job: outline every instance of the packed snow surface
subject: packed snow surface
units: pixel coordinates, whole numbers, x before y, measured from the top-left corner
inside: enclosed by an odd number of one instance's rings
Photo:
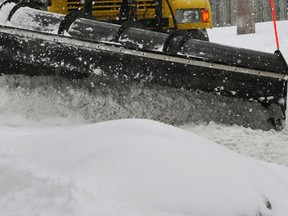
[[[190,215],[215,216],[248,215],[254,216],[261,215],[286,216],[288,211],[288,179],[280,176],[270,169],[255,160],[243,156],[203,138],[181,129],[148,120],[138,120],[121,120],[66,128],[39,130],[23,129],[18,135],[2,137],[0,148],[1,192],[0,201],[1,215],[49,215],[53,216],[76,215],[132,215],[151,215],[155,216]]]
[[[85,94],[72,86],[66,85],[64,80],[43,77],[30,79],[23,76],[1,77],[0,82],[0,216],[26,216],[30,215],[53,216],[75,215],[80,216],[102,215],[107,216],[121,215],[178,216],[192,215],[207,216],[288,216],[288,168],[277,164],[288,165],[288,131],[287,126],[281,132],[254,130],[237,126],[225,126],[212,122],[208,123],[194,122],[189,112],[198,112],[200,116],[203,110],[215,105],[221,118],[225,118],[226,113],[221,113],[221,103],[201,104],[204,106],[191,108],[191,98],[184,92],[162,89],[137,89],[135,85],[123,84],[125,94],[111,83],[98,83],[90,82],[90,87],[100,88],[94,90],[88,89]],[[208,31],[211,41],[225,44],[270,52],[275,50],[273,24],[269,22],[256,25],[256,34],[236,36],[236,27],[218,28]],[[278,22],[281,50],[286,60],[288,56],[288,21]],[[180,129],[167,124],[182,124]],[[96,98],[90,96],[94,91],[99,93]],[[126,120],[139,117],[158,121],[135,119]],[[117,117],[124,120],[106,121]],[[229,150],[221,145],[227,146],[235,151]],[[108,89],[107,93],[101,89]]]

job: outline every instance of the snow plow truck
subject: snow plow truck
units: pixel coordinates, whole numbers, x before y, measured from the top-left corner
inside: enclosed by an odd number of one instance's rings
[[[72,0],[28,1],[6,0],[0,4],[0,68],[2,74],[53,75],[61,73],[70,76],[87,75],[91,74],[113,79],[145,83],[179,89],[204,92],[230,98],[236,98],[243,101],[260,104],[267,114],[263,122],[265,129],[281,129],[285,126],[287,97],[287,82],[288,68],[286,62],[279,49],[273,53],[269,53],[218,44],[209,42],[206,29],[212,27],[212,18],[209,0],[197,0],[193,1],[179,0],[175,1],[167,0],[148,0],[144,1],[130,0],[87,0],[83,1]],[[248,122],[243,125],[253,127]]]
[[[193,1],[181,0],[174,1],[162,0],[98,0],[94,1],[90,0],[86,1],[76,0],[53,0],[42,3],[42,7],[47,8],[47,11],[63,14],[67,14],[76,11],[83,10],[87,13],[92,15],[97,20],[118,24],[122,24],[128,21],[135,21],[142,27],[153,31],[164,32],[170,32],[174,30],[182,30],[183,34],[189,31],[193,34],[194,38],[208,40],[208,36],[206,30],[208,28],[212,28],[212,22],[211,7],[208,0],[195,0]],[[41,5],[41,2],[36,2]]]

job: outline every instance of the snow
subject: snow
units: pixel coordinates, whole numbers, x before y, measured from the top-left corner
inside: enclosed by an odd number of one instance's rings
[[[113,98],[109,93],[101,92],[96,100],[92,99],[91,92],[80,94],[76,88],[67,85],[64,92],[62,80],[47,78],[25,78],[16,76],[13,82],[14,77],[1,77],[0,84],[0,216],[26,216],[31,215],[52,216],[78,215],[85,216],[95,215],[112,216],[116,215],[135,216],[182,216],[186,215],[215,216],[286,216],[288,212],[288,131],[287,126],[281,132],[254,130],[237,126],[227,126],[214,123],[189,123],[176,127],[156,121],[140,119],[131,115],[131,109],[142,108],[141,112],[146,113],[146,118],[158,117],[164,122],[175,122],[179,114],[185,114],[185,107],[178,104],[188,104],[186,100],[173,97],[166,99],[160,98],[159,103],[149,103],[149,99],[141,101],[147,105],[137,104],[133,99],[143,97],[145,89],[138,93],[133,84],[130,88],[123,84],[127,92],[134,93],[129,100],[125,94],[119,98],[124,101],[132,101],[130,106],[113,102],[118,98]],[[276,46],[274,41],[273,24],[269,22],[256,25],[256,34],[236,36],[236,27],[216,28],[208,31],[211,41],[258,50],[273,52]],[[280,37],[280,49],[288,60],[287,25],[288,21],[280,21],[278,25]],[[149,92],[151,101],[155,98],[159,99],[158,89]],[[171,107],[178,112],[166,111],[164,104],[173,101]],[[116,113],[122,120],[110,121],[107,117]],[[172,93],[168,90],[162,91],[168,95]],[[128,116],[135,119],[124,119]],[[98,86],[95,82],[90,86]],[[23,84],[29,84],[29,89]],[[116,88],[109,91],[117,91]]]
[[[288,136],[287,119],[286,121],[286,127],[280,133],[273,130],[269,131],[253,130],[234,125],[235,126],[224,126],[210,122],[208,125],[188,123],[180,127],[210,139],[231,149],[240,153],[251,157],[269,162],[276,163],[288,166]],[[276,49],[276,45],[273,26],[273,22],[268,22],[264,23],[256,23],[256,34],[237,35],[237,31],[236,26],[220,28],[216,28],[207,31],[211,41],[224,44],[273,53]],[[288,40],[286,36],[288,33],[287,27],[288,23],[287,21],[278,21],[277,24],[281,51],[287,62],[288,59]],[[223,131],[225,131],[225,135],[223,135]]]
[[[237,26],[226,27],[220,28],[208,29],[208,34],[211,41],[227,45],[229,45],[262,51],[272,53],[277,49],[274,31],[273,22],[267,22],[263,23],[256,23],[256,34],[251,34],[237,35]],[[280,49],[287,62],[288,56],[288,45],[286,36],[288,33],[287,24],[287,20],[283,21],[277,21],[277,28],[279,39]]]
[[[7,19],[8,19],[9,15],[9,14],[11,10],[15,5],[15,3],[8,3],[4,5],[3,4],[0,15],[0,24],[4,24]],[[2,3],[5,1],[0,1],[0,5],[2,5]]]
[[[288,179],[279,176],[271,169],[252,159],[233,152],[204,138],[178,128],[149,120],[130,119],[111,121],[96,124],[73,126],[73,127],[45,129],[24,130],[18,135],[1,137],[0,156],[0,167],[2,171],[0,205],[3,215],[68,215],[199,215],[207,216],[220,215],[224,216],[237,215],[286,215],[288,211]]]

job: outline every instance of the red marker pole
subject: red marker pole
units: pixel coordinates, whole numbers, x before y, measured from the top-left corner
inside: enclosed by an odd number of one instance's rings
[[[278,34],[276,20],[275,9],[274,0],[270,0],[271,9],[271,13],[274,26],[274,28],[276,43],[276,44],[278,51],[280,47],[279,44]]]

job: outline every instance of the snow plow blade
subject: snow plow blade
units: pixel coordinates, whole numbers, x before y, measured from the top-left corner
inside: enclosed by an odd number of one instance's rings
[[[107,78],[123,80],[144,82],[155,85],[159,85],[178,89],[197,90],[223,96],[236,98],[253,103],[260,103],[270,115],[264,120],[268,125],[263,129],[283,129],[285,122],[287,91],[287,80],[288,70],[287,63],[278,49],[274,54],[239,48],[231,47],[209,42],[190,39],[188,33],[184,36],[172,31],[171,35],[139,29],[136,23],[129,23],[121,26],[89,19],[87,14],[78,13],[70,14],[66,16],[50,13],[8,1],[10,3],[2,4],[0,14],[5,11],[6,16],[0,16],[0,68],[2,74],[53,75],[60,73],[67,76],[86,76],[93,74]],[[243,125],[252,127],[248,122]],[[258,128],[262,129],[260,124]]]

